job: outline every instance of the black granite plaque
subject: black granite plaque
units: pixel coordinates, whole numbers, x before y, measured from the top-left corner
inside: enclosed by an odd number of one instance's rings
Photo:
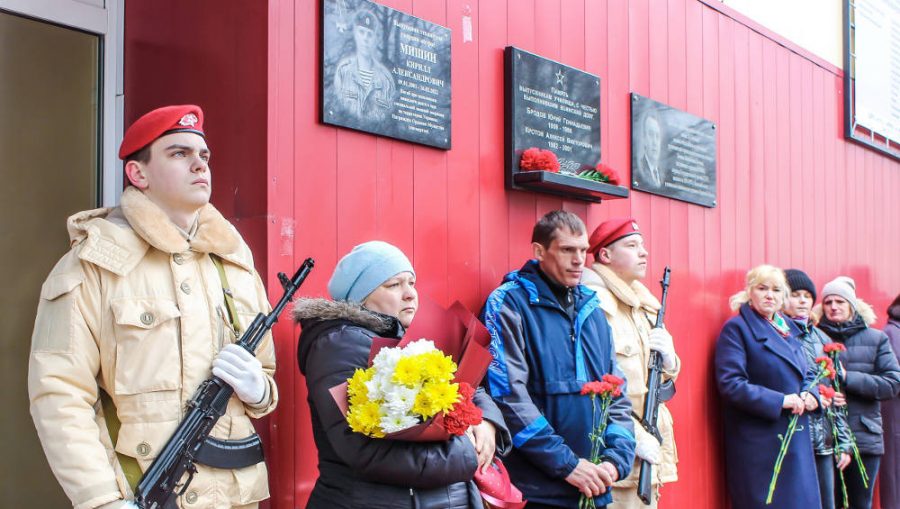
[[[446,149],[451,147],[451,42],[449,29],[366,0],[323,0],[322,39],[322,122]]]
[[[518,164],[522,151],[534,147],[553,151],[560,163],[560,173],[573,175],[584,169],[596,166],[600,161],[600,78],[594,75],[513,47],[506,47],[507,164],[514,172],[519,171]]]
[[[600,161],[600,80],[597,76],[514,47],[507,47],[505,51],[505,159],[507,187],[513,189],[527,189],[595,202],[605,199],[627,197],[628,189],[580,177],[579,173],[594,169]],[[523,171],[520,167],[521,154],[531,147],[553,151],[560,164],[559,172],[535,171]]]
[[[709,207],[716,207],[716,128],[715,123],[636,94],[632,94],[632,189],[668,197]]]

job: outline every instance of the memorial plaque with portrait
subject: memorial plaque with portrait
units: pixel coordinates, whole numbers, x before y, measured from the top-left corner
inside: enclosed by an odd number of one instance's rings
[[[322,122],[445,149],[451,147],[451,31],[447,28],[366,0],[322,0]]]
[[[710,121],[636,94],[632,94],[632,189],[659,195],[708,207],[716,207],[716,125]]]
[[[600,78],[590,73],[514,47],[507,47],[505,55],[506,147],[506,164],[507,186],[513,189],[524,188],[592,201],[604,198],[627,196],[627,189],[578,176],[595,169],[601,157],[600,104]],[[523,152],[532,148],[552,151],[559,163],[558,172],[523,171],[520,165]]]

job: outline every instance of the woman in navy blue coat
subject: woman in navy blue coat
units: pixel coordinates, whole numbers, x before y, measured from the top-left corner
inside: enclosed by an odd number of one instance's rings
[[[761,265],[748,272],[746,289],[731,298],[731,308],[740,312],[725,324],[717,341],[715,358],[717,386],[723,401],[723,421],[725,432],[726,476],[733,509],[770,508],[821,508],[814,454],[805,411],[817,410],[818,404],[814,395],[801,393],[811,379],[802,345],[798,338],[799,330],[779,313],[787,287],[784,273],[776,267]],[[798,430],[792,439],[779,476],[772,504],[767,506],[765,502],[776,459],[780,446],[779,435],[785,434],[792,414],[800,414]]]

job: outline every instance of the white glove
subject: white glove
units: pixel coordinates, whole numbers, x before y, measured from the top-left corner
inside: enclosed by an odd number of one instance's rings
[[[132,501],[119,499],[102,505],[97,508],[99,509],[141,509]]]
[[[212,373],[230,385],[240,400],[250,405],[258,405],[263,403],[263,399],[266,395],[267,383],[260,361],[253,355],[237,344],[227,344],[219,353],[213,363]]]
[[[654,465],[660,464],[661,458],[661,448],[660,444],[655,437],[650,436],[648,439],[639,441],[636,446],[635,450],[635,454],[642,459],[645,460]]]
[[[676,359],[674,351],[674,346],[672,337],[666,329],[662,328],[652,328],[649,334],[649,349],[657,351],[661,355],[663,364],[663,369],[669,371],[675,369],[676,365]]]

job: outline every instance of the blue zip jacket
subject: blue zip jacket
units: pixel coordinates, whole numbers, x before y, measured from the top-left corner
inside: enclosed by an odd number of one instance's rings
[[[509,272],[501,286],[491,293],[482,312],[482,319],[491,335],[491,352],[494,358],[488,370],[486,385],[501,411],[512,435],[514,448],[505,461],[513,481],[530,502],[575,508],[580,492],[565,480],[581,458],[589,459],[592,410],[591,398],[580,394],[582,385],[611,373],[624,379],[624,375],[617,367],[610,329],[595,292],[582,285],[575,286],[575,318],[571,319],[540,274],[537,260],[530,260],[519,271]],[[610,407],[609,423],[604,436],[605,447],[600,457],[616,466],[620,480],[629,474],[634,460],[635,443],[630,404],[623,386],[623,395],[614,399]],[[612,500],[610,491],[594,499],[598,506],[609,504]]]

